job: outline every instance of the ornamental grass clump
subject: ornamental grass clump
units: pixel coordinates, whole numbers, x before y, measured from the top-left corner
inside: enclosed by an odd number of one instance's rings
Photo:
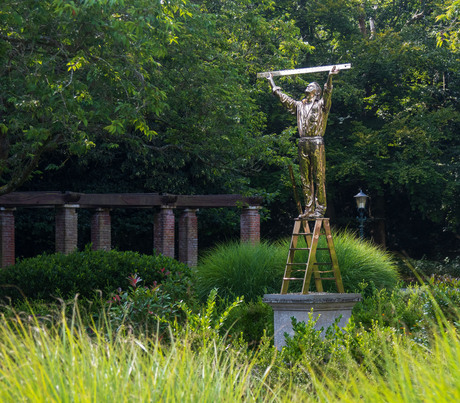
[[[224,244],[218,245],[207,253],[201,260],[196,270],[196,285],[198,294],[202,300],[206,299],[212,289],[217,288],[220,297],[233,299],[238,296],[244,296],[245,301],[256,301],[262,294],[279,292],[281,286],[283,262],[286,258],[286,252],[267,242],[263,242],[254,246],[248,243],[231,242]]]
[[[267,293],[279,293],[286,264],[290,239],[275,243],[263,242],[254,246],[244,243],[233,242],[219,245],[208,252],[200,262],[196,270],[196,283],[198,292],[203,300],[213,288],[217,288],[220,296],[224,298],[244,295],[245,301],[253,301]],[[360,240],[352,233],[344,231],[334,233],[333,238],[344,286],[346,292],[358,292],[360,283],[369,284],[378,289],[392,289],[397,285],[399,277],[397,267],[391,255],[372,243],[367,241]],[[334,281],[323,281],[324,290],[330,292],[337,292]],[[295,262],[307,262],[307,252],[300,251],[296,253]],[[327,251],[318,251],[317,257],[319,262],[325,262],[330,261]],[[300,292],[301,282],[291,282],[289,286],[289,292]],[[326,248],[325,237],[320,237],[319,248]],[[311,291],[315,291],[314,280],[311,280]],[[298,247],[305,246],[303,240],[299,240]]]
[[[364,283],[369,284],[378,289],[392,289],[397,285],[399,278],[398,269],[392,255],[369,241],[358,239],[354,233],[346,231],[340,231],[338,232],[333,232],[333,239],[345,292],[356,292],[360,291],[360,283]],[[317,255],[318,262],[330,262],[328,251],[318,250]],[[331,281],[323,281],[324,290],[328,292],[337,292],[335,282]],[[295,262],[307,262],[307,252],[301,251],[296,253]],[[280,243],[279,247],[285,250],[287,255],[290,240],[288,239]],[[325,236],[321,236],[318,244],[318,248],[327,248]],[[303,239],[299,239],[298,247],[306,247]],[[290,292],[301,290],[295,288],[296,284],[290,285]],[[310,291],[316,291],[314,287],[314,281],[312,278]]]

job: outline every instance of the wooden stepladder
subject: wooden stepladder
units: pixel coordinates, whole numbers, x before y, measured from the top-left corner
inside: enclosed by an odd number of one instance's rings
[[[323,292],[322,280],[335,280],[336,285],[339,293],[344,293],[343,285],[331,232],[328,218],[298,218],[293,221],[295,221],[282,285],[281,294],[287,294],[290,281],[303,281],[301,294],[308,294],[312,274],[314,277],[317,292]],[[317,262],[317,250],[327,250],[330,258],[328,262]],[[300,251],[307,251],[307,261],[295,262],[295,254]],[[319,248],[318,243],[321,236],[326,236],[327,248]],[[306,247],[298,247],[298,243],[299,237],[305,239]],[[304,272],[303,278],[298,276],[298,272]],[[332,273],[332,276],[322,277],[323,274],[329,274]],[[311,226],[314,222],[313,231],[311,231]]]

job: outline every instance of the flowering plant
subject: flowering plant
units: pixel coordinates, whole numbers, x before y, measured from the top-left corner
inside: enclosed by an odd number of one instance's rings
[[[178,307],[167,292],[162,289],[161,285],[154,281],[152,286],[140,286],[142,279],[136,274],[131,274],[127,279],[129,282],[128,290],[117,289],[112,295],[108,303],[108,314],[111,324],[115,326],[117,330],[127,327],[132,328],[143,328],[146,330],[156,330],[158,326],[163,329],[168,321],[173,322],[178,312]],[[170,274],[163,269],[165,279]]]

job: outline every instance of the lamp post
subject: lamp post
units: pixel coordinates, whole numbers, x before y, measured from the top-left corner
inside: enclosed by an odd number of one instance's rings
[[[367,219],[365,212],[366,208],[367,200],[369,196],[363,193],[361,189],[360,189],[359,193],[354,196],[356,202],[358,213],[359,215],[356,217],[359,223],[359,228],[360,240],[364,239],[364,223]]]

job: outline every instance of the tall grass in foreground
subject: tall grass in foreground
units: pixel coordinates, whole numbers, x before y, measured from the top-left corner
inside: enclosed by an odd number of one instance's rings
[[[186,340],[163,347],[154,340],[147,338],[142,339],[126,336],[111,340],[102,332],[93,332],[91,337],[63,319],[59,325],[48,329],[35,320],[28,324],[17,317],[17,321],[3,321],[0,325],[0,402],[7,402],[71,402],[155,402],[162,401],[188,402],[249,401],[262,399],[264,394],[269,401],[263,380],[252,375],[253,364],[246,358],[241,358],[237,351],[226,351],[218,341],[194,353]]]
[[[306,361],[294,368],[302,373],[285,373],[283,377],[270,377],[270,373],[277,370],[277,355],[283,355],[266,345],[262,347],[262,351],[255,354],[227,344],[218,336],[210,342],[204,343],[201,348],[192,348],[186,339],[174,340],[167,347],[150,338],[136,338],[127,334],[113,339],[101,330],[88,333],[64,318],[55,326],[47,327],[34,318],[29,322],[18,319],[14,321],[1,320],[0,325],[0,402],[33,401],[59,402],[63,401],[92,402],[120,401],[209,402],[273,401],[278,402],[342,401],[347,402],[415,402],[419,401],[440,402],[460,400],[460,341],[455,328],[449,326],[437,333],[428,348],[409,341],[401,336],[388,338],[388,332],[375,329],[372,337],[380,337],[381,352],[378,360],[359,364],[354,360],[345,358],[339,369],[316,362],[316,369]],[[350,345],[343,353],[347,357],[354,346]],[[263,365],[259,355],[265,355],[267,365]]]
[[[336,379],[315,377],[313,382],[320,401],[325,401],[355,402],[359,401],[372,402],[451,402],[460,401],[460,344],[458,334],[455,328],[449,327],[444,331],[436,334],[430,348],[417,347],[409,350],[405,349],[398,343],[382,344],[382,353],[384,357],[383,368],[373,368],[370,373],[363,372],[357,365],[351,365],[343,378]]]

